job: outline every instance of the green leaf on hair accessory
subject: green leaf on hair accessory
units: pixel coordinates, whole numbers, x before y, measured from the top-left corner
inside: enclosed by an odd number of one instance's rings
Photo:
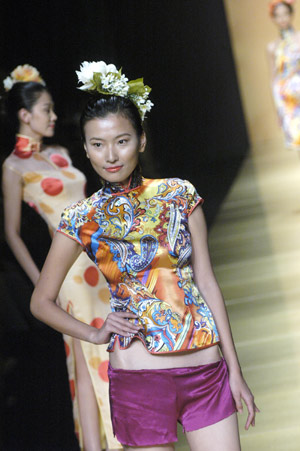
[[[80,71],[76,71],[79,82],[83,84],[78,88],[80,89],[90,91],[96,91],[99,93],[106,95],[114,95],[130,99],[136,106],[141,116],[142,120],[144,120],[145,114],[151,110],[153,103],[148,98],[151,89],[148,85],[144,85],[143,78],[129,81],[123,73],[122,75],[122,67],[118,71],[112,63],[107,65],[104,61],[94,62],[88,62],[86,61],[81,64]]]
[[[129,87],[128,93],[129,95],[132,94],[139,95],[143,96],[145,93],[149,93],[151,92],[151,88],[143,83],[143,78],[139,78],[139,79],[129,81],[128,83]]]

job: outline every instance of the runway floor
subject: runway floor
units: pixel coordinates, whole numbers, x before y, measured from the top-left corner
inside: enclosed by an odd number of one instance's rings
[[[243,430],[246,414],[239,416],[240,433],[243,451],[257,451],[274,450],[279,451],[300,450],[300,271],[300,159],[296,152],[284,150],[282,142],[274,141],[255,146],[244,163],[224,203],[210,232],[209,241],[212,259],[217,277],[225,297],[234,337],[244,375],[255,396],[256,402],[262,412],[257,416],[256,427],[248,431]],[[181,433],[176,449],[183,451],[188,450],[185,439]]]

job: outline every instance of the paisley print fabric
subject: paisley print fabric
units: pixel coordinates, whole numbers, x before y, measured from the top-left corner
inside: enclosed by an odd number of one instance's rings
[[[137,314],[139,322],[144,329],[128,338],[113,333],[107,350],[112,352],[117,341],[121,348],[127,348],[135,337],[140,339],[151,354],[166,353],[207,347],[218,343],[219,337],[211,312],[199,292],[194,282],[191,264],[191,239],[188,227],[188,218],[194,208],[203,201],[190,183],[177,178],[156,180],[142,179],[141,184],[135,187],[124,188],[113,185],[109,188],[108,184],[90,197],[74,204],[64,210],[58,231],[65,234],[79,243],[103,274],[109,286],[111,311],[131,311]]]
[[[33,208],[47,223],[51,236],[54,233],[60,221],[61,212],[69,204],[85,197],[85,189],[86,179],[83,173],[73,166],[67,150],[59,146],[48,146],[41,149],[39,143],[26,136],[17,135],[15,149],[4,162],[4,167],[20,175],[23,191],[23,201]],[[62,286],[59,296],[59,303],[62,308],[83,322],[100,327],[110,311],[109,300],[109,294],[104,277],[83,251],[70,270]],[[105,345],[98,346],[82,341],[81,345],[83,353],[91,378],[101,418],[101,434],[105,436],[110,450],[122,447],[113,435],[110,417],[107,368],[108,368],[108,356]],[[79,413],[74,349],[72,337],[64,335],[70,389],[73,403],[73,410],[75,429],[82,450],[83,448],[83,440]],[[102,436],[103,448],[105,448],[105,441]]]
[[[275,75],[273,83],[273,95],[279,118],[284,133],[286,146],[300,151],[300,46],[295,39],[295,34],[293,30],[287,30],[283,35],[275,51]]]

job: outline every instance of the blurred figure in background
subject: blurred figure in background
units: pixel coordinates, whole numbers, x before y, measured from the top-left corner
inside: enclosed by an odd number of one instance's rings
[[[275,104],[279,118],[284,134],[286,147],[293,149],[300,150],[300,32],[296,31],[292,26],[293,12],[293,0],[280,1],[276,0],[270,3],[270,15],[273,21],[278,28],[280,35],[278,39],[269,43],[267,49],[268,57],[270,66],[272,91]]]
[[[16,140],[14,151],[4,160],[3,171],[4,231],[7,242],[18,262],[34,286],[39,278],[40,271],[21,235],[22,209],[22,200],[34,209],[47,224],[51,236],[59,223],[61,211],[69,204],[85,197],[86,177],[73,166],[68,151],[59,145],[43,145],[43,138],[53,137],[57,118],[51,94],[36,69],[26,64],[16,68],[4,81],[4,86],[7,92],[6,101],[6,110],[10,123],[14,125]],[[118,448],[121,447],[112,435],[108,397],[107,367],[108,361],[105,346],[97,346],[64,336],[70,387],[72,396],[75,428],[81,448],[99,450],[103,447]],[[109,307],[107,290],[103,277],[83,252],[71,269],[59,295],[60,306],[74,316],[97,327],[101,325]],[[19,297],[22,297],[22,289],[18,287]],[[51,384],[50,377],[44,384]],[[27,307],[29,313],[29,299]]]

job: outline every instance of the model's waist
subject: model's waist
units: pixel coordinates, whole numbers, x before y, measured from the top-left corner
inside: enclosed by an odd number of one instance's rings
[[[282,81],[286,81],[293,78],[295,76],[297,76],[297,78],[300,74],[300,68],[294,68],[296,69],[287,70],[289,71],[285,70],[278,71],[275,75],[275,80]]]
[[[203,365],[212,363],[220,359],[219,347],[214,345],[200,349],[186,350],[155,355],[147,351],[142,342],[135,339],[127,349],[120,349],[117,343],[113,352],[110,353],[110,362],[113,368],[130,370],[149,369],[163,369],[185,367]]]
[[[185,310],[187,306],[192,306],[199,307],[204,301],[199,291],[193,282],[187,281],[186,286],[189,282],[189,291],[187,294],[184,289],[177,286],[175,290],[173,285],[164,284],[164,292],[160,292],[155,286],[150,288],[141,283],[138,287],[136,283],[128,283],[124,284],[122,281],[114,284],[113,289],[109,290],[112,294],[110,300],[111,306],[114,311],[129,311],[135,308],[136,305],[143,305],[160,304],[163,306],[179,306],[181,311],[181,307]],[[114,293],[118,293],[118,295],[114,297]],[[108,286],[112,287],[113,286],[108,283]],[[182,282],[181,285],[185,285]],[[130,293],[128,297],[128,292]]]

